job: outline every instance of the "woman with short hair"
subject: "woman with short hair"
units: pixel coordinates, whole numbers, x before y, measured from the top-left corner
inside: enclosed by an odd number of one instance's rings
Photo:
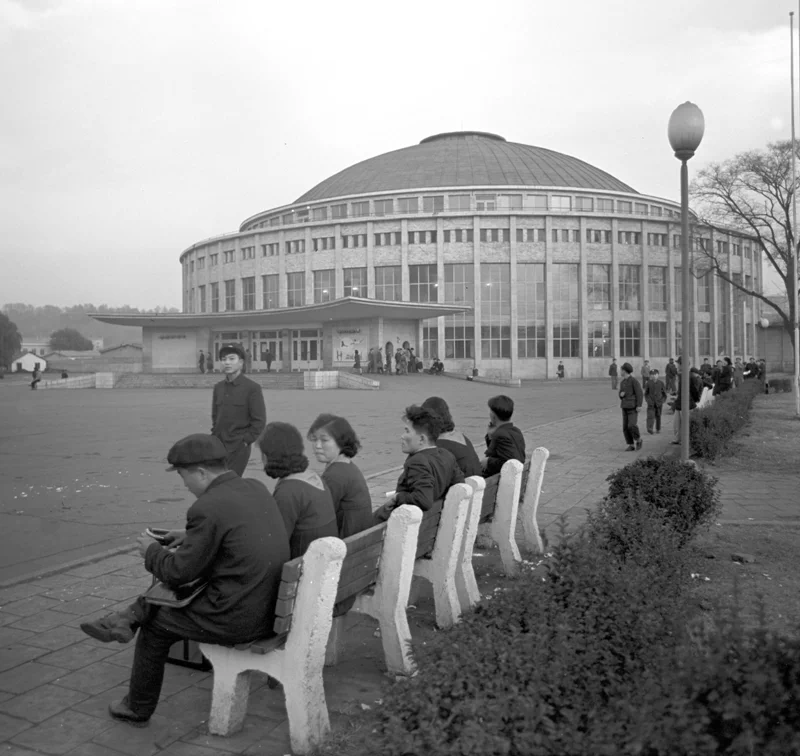
[[[337,519],[330,491],[317,473],[308,469],[309,459],[305,456],[303,439],[298,429],[289,423],[272,422],[267,425],[259,442],[265,473],[270,477],[278,480],[273,495],[282,514],[289,538],[290,558],[302,556],[313,541],[319,538],[330,536],[338,537]]]
[[[310,427],[307,436],[312,445],[316,459],[326,465],[321,477],[331,492],[335,512],[339,537],[343,539],[373,526],[371,496],[364,476],[353,460],[361,446],[360,442],[353,428],[345,418],[331,414],[320,414]]]

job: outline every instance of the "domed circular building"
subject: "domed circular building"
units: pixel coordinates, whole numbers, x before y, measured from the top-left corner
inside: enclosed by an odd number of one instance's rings
[[[539,147],[510,142],[495,134],[471,131],[437,134],[411,146],[362,161],[324,180],[290,204],[255,214],[242,223],[238,232],[194,243],[181,254],[184,313],[174,316],[129,316],[123,321],[144,326],[144,370],[161,371],[194,369],[200,348],[217,357],[221,344],[236,340],[250,349],[253,370],[265,369],[270,355],[273,369],[294,370],[350,368],[357,350],[365,358],[370,348],[394,349],[408,340],[427,367],[438,356],[448,371],[517,379],[554,377],[560,360],[568,378],[605,377],[612,357],[638,365],[646,358],[661,369],[669,356],[681,354],[680,206],[674,202],[642,194],[611,175],[576,158]],[[753,353],[756,335],[753,301],[733,292],[729,283],[695,270],[693,279],[695,310],[688,352],[694,357]],[[749,238],[695,226],[695,246],[714,245],[727,256],[732,274],[761,285],[760,259]]]

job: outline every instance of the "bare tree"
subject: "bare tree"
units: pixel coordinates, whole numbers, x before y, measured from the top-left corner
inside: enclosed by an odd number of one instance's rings
[[[794,268],[794,248],[798,241],[792,224],[792,208],[796,188],[792,184],[792,166],[791,141],[770,143],[766,149],[745,152],[721,163],[712,163],[699,172],[691,187],[694,208],[701,223],[723,233],[733,230],[749,235],[754,239],[755,249],[762,252],[766,261],[782,281],[789,305],[784,304],[783,297],[771,297],[747,285],[744,276],[735,278],[729,269],[727,254],[721,254],[711,245],[695,249],[695,261],[702,272],[710,270],[745,294],[756,297],[778,313],[793,343],[795,318],[793,288],[798,285],[798,272]]]

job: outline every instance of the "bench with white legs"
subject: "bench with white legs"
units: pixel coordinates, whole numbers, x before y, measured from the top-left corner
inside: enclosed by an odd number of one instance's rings
[[[520,506],[520,493],[524,469],[523,464],[516,460],[508,460],[502,467],[494,501],[485,496],[486,480],[476,476],[466,479],[473,492],[462,549],[458,561],[457,585],[460,604],[463,612],[475,605],[480,598],[472,563],[474,545],[477,534],[487,535],[499,548],[505,573],[509,575],[517,574],[521,558],[515,535],[518,518],[523,524],[524,547],[536,553],[543,553],[544,549],[537,521],[538,506],[546,463],[550,453],[545,447],[538,447],[534,451],[529,462],[529,472]]]
[[[442,502],[437,502],[432,509],[424,513],[420,527],[413,574],[430,582],[432,586],[435,608],[436,624],[441,628],[448,628],[459,621],[461,613],[461,605],[457,583],[458,568],[463,546],[464,535],[472,498],[472,488],[464,483],[451,486]]]
[[[364,613],[378,620],[387,670],[392,673],[410,675],[414,670],[409,647],[410,635],[406,612],[411,584],[420,524],[423,518],[422,510],[415,506],[403,505],[393,510],[388,521],[345,539],[347,554],[340,578],[336,601],[338,608],[354,596],[355,602],[346,611]],[[326,653],[325,665],[334,665],[339,661],[346,620],[346,612],[334,617]]]
[[[387,667],[392,672],[409,674],[414,670],[409,651],[410,634],[406,612],[422,511],[407,504],[394,510],[388,521],[346,539],[324,538],[313,542],[305,555],[285,564],[277,601],[274,638],[234,647],[200,644],[200,649],[215,669],[209,732],[226,736],[240,729],[247,711],[250,670],[261,671],[283,683],[293,749],[301,754],[322,740],[329,727],[322,680],[322,665],[335,661],[343,616],[333,618],[334,606],[355,598],[351,611],[364,612],[378,619]],[[322,550],[332,563],[338,564],[334,579],[318,556]]]

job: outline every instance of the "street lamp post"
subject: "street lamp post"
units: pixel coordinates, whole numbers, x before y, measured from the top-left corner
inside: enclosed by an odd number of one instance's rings
[[[688,346],[690,341],[691,321],[691,291],[688,191],[688,172],[687,161],[693,157],[703,138],[705,124],[702,112],[696,105],[687,101],[675,109],[670,117],[668,128],[668,139],[677,159],[681,160],[681,257],[682,273],[681,364],[681,427],[680,431],[681,461],[689,461],[690,413],[690,356]]]

